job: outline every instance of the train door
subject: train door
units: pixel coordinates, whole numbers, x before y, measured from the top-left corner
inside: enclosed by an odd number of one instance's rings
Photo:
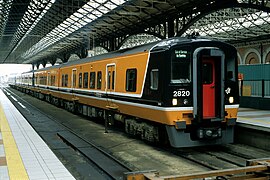
[[[51,75],[49,71],[47,74],[47,86],[51,86],[52,85],[51,82]]]
[[[213,58],[204,58],[202,61],[202,83],[203,89],[202,87],[203,105],[203,118],[214,118],[216,115],[216,91],[215,93],[216,86],[215,88],[216,80],[216,74],[215,63]]]
[[[77,69],[72,69],[72,73],[71,86],[71,87],[73,91],[76,87],[76,85],[77,81],[76,83],[77,73]]]
[[[115,91],[115,64],[108,64],[106,68],[106,92],[111,92]]]
[[[225,57],[224,53],[219,48],[212,47],[203,48],[199,48],[194,51],[193,60],[193,103],[194,107],[193,111],[194,117],[197,121],[199,123],[205,119],[209,119],[212,121],[220,121],[224,120],[225,109],[224,102],[224,77],[225,77],[224,73],[225,69],[224,65]]]

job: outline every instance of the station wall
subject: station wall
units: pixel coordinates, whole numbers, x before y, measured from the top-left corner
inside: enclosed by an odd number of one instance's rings
[[[251,46],[237,47],[238,53],[238,64],[242,65],[247,64],[269,64],[270,62],[270,45],[253,45],[255,46]]]
[[[260,109],[270,110],[270,64],[247,64],[245,65],[239,65],[238,68],[239,73],[243,74],[243,79],[240,83],[239,81],[240,95],[240,107],[242,107]]]

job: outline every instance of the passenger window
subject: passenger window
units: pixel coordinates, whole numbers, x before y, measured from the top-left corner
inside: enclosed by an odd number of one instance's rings
[[[97,76],[97,89],[101,89],[102,81],[102,72],[100,71],[98,71]]]
[[[68,87],[68,74],[66,74],[65,77],[65,87]]]
[[[95,79],[96,73],[94,72],[90,72],[90,88],[93,89],[95,88]]]
[[[82,88],[82,73],[79,73],[79,88]]]
[[[64,77],[66,76],[62,75],[62,87],[64,87]]]
[[[88,88],[88,72],[85,72],[83,75],[83,88]]]
[[[153,69],[151,72],[150,76],[151,82],[150,89],[155,90],[159,89],[158,88],[159,73],[159,70],[157,69]]]
[[[65,78],[65,84],[64,84],[66,88],[68,85],[68,75],[66,73]]]
[[[133,92],[137,91],[136,90],[137,73],[137,69],[127,69],[126,74],[126,91]]]
[[[111,71],[108,71],[108,77],[107,88],[110,89],[111,75]]]
[[[55,75],[51,76],[51,85],[54,86],[55,86]]]

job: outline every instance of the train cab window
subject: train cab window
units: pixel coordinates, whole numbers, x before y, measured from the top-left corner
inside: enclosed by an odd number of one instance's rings
[[[126,74],[126,91],[133,92],[137,91],[136,90],[137,73],[137,69],[127,69]]]
[[[90,72],[90,88],[93,89],[95,88],[95,81],[96,73],[94,72]]]
[[[190,83],[191,81],[191,51],[189,46],[182,46],[184,47],[179,47],[173,50],[172,52],[171,73],[171,83]]]
[[[102,81],[102,73],[103,72],[99,71],[97,73],[97,89],[101,89]]]
[[[153,90],[157,90],[158,88],[158,84],[159,74],[159,70],[157,69],[152,69],[150,76],[151,82],[150,89]]]
[[[79,88],[82,88],[82,73],[79,73]]]
[[[203,63],[202,72],[202,80],[203,84],[212,84],[213,80],[213,68],[211,63]]]
[[[88,88],[88,72],[85,72],[83,75],[83,88]]]

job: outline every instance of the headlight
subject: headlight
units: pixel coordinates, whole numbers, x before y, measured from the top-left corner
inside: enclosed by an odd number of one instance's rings
[[[177,105],[177,99],[173,98],[175,99],[172,99],[172,105],[175,106]]]
[[[232,103],[230,104],[234,103],[234,97],[229,97],[229,103]]]

